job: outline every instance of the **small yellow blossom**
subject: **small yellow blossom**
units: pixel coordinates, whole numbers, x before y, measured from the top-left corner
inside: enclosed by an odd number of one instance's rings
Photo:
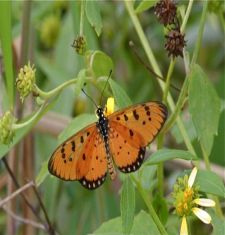
[[[16,85],[18,90],[20,94],[20,97],[23,103],[24,99],[25,98],[32,92],[32,91],[34,87],[35,81],[35,73],[36,71],[33,66],[30,65],[30,62],[28,62],[28,64],[24,66],[24,67],[20,69],[18,76],[16,80]]]
[[[182,219],[180,231],[180,235],[188,235],[187,216],[194,214],[195,215],[204,223],[208,224],[211,222],[211,218],[209,214],[207,212],[197,206],[206,207],[213,207],[215,206],[215,202],[213,200],[204,198],[199,198],[198,187],[193,185],[196,178],[197,172],[197,168],[195,167],[188,178],[186,175],[182,178],[179,178],[177,183],[174,185],[174,189],[173,196],[175,200],[174,204],[176,209],[176,213],[180,216],[182,217]]]
[[[104,115],[107,116],[108,116],[114,112],[114,98],[113,97],[109,97],[107,100],[107,103],[104,111]]]

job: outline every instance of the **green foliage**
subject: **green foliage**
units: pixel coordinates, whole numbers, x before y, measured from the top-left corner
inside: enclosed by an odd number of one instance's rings
[[[149,0],[142,0],[136,8],[135,11],[137,14],[147,10],[154,6],[156,4],[157,0],[147,1]]]
[[[149,214],[144,211],[140,211],[138,215],[135,216],[133,226],[130,234],[135,235],[158,235],[160,234],[157,228]],[[120,217],[113,219],[106,222],[102,224],[100,228],[95,231],[94,234],[99,235],[108,235],[119,234],[123,234],[122,229],[122,221]]]
[[[7,98],[9,103],[8,107],[12,108],[14,103],[14,89],[15,91],[14,83],[15,79],[12,78],[14,77],[13,70],[13,64],[12,49],[11,44],[12,46],[11,23],[11,17],[12,19],[11,10],[11,2],[7,1],[1,1],[0,4],[0,26],[1,24],[0,37],[1,46],[3,53],[3,59],[5,71],[5,76],[7,88],[7,95],[6,100]]]
[[[117,104],[120,108],[123,108],[127,106],[132,104],[131,100],[130,99],[124,90],[116,83],[112,80],[109,80],[110,85],[112,90],[112,92]]]
[[[130,234],[131,228],[132,230],[134,216],[135,210],[135,189],[133,184],[129,176],[127,176],[124,181],[123,183],[121,195],[120,204],[121,213],[122,225],[123,234]]]
[[[189,94],[190,110],[197,133],[203,147],[206,151],[207,155],[209,155],[211,151],[213,144],[214,136],[217,135],[221,104],[220,106],[220,100],[215,90],[210,82],[207,77],[207,76],[201,68],[200,66],[196,65],[192,68],[190,75],[187,79],[190,79]]]
[[[200,170],[197,175],[195,184],[196,183],[200,188],[200,191],[218,196],[224,198],[225,198],[225,187],[223,182],[219,176],[215,173],[210,171],[204,170]]]
[[[112,60],[109,56],[104,53],[100,51],[95,51],[91,53],[90,54],[90,66],[93,72],[95,77],[97,78],[103,76],[109,76],[110,71],[113,70],[113,64]]]
[[[86,11],[86,15],[88,20],[91,25],[95,30],[98,36],[100,36],[102,28],[102,21],[100,13],[100,10],[97,2],[95,1],[86,1],[85,9]]]
[[[198,160],[198,158],[189,152],[188,151],[172,149],[163,149],[159,150],[153,154],[151,156],[145,163],[145,165],[149,165],[158,164],[158,163],[170,160],[176,159],[176,158],[188,160]]]

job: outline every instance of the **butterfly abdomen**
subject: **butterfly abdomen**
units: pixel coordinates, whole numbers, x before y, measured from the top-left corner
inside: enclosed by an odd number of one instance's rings
[[[98,114],[99,119],[96,125],[103,139],[105,146],[106,155],[107,165],[111,180],[112,179],[114,179],[116,175],[116,173],[112,159],[109,144],[109,126],[107,117],[105,117],[102,109],[100,107],[97,111],[97,116]]]

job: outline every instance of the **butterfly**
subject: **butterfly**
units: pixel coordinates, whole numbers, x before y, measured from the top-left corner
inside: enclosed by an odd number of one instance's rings
[[[98,106],[96,112],[98,121],[89,125],[74,135],[69,138],[58,147],[52,155],[49,161],[48,166],[49,172],[55,176],[63,180],[77,180],[86,188],[91,190],[97,188],[102,185],[106,178],[108,171],[111,179],[115,179],[116,173],[114,165],[123,173],[130,173],[139,169],[143,162],[145,155],[146,148],[155,138],[163,126],[167,117],[167,109],[165,105],[159,102],[153,101],[128,107],[112,113],[108,116],[106,116],[102,107]]]

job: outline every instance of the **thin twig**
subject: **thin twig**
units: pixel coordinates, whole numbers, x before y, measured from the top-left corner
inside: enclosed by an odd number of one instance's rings
[[[20,186],[12,171],[9,166],[5,157],[2,160],[8,172],[17,188],[20,188]],[[38,219],[43,223],[45,222],[42,219],[39,215],[38,211],[31,205],[23,193],[21,195],[27,205]]]
[[[28,183],[23,186],[8,196],[4,199],[0,201],[0,207],[1,207],[6,203],[11,200],[19,194],[26,190],[28,188],[34,185],[34,182],[32,181]]]
[[[164,82],[166,82],[164,78],[155,73],[145,61],[144,63],[144,61],[139,55],[135,47],[133,42],[131,41],[130,40],[129,45],[132,49],[132,51],[135,55],[140,63],[144,65],[144,66],[147,70],[147,71],[151,73],[151,75],[153,75]],[[172,84],[169,85],[177,91],[180,92],[180,91],[181,90]]]
[[[2,205],[4,206],[2,207],[6,212],[7,213],[13,218],[21,223],[28,224],[30,224],[32,226],[43,230],[46,231],[46,227],[43,224],[39,223],[36,222],[28,219],[23,218],[17,215],[10,210],[8,209],[6,205]]]
[[[38,191],[35,184],[33,185],[32,185],[34,192],[38,200],[42,210],[43,210],[45,218],[47,222],[48,226],[48,230],[51,235],[55,235],[56,234],[54,228],[52,226],[46,210],[44,205],[42,201]]]

